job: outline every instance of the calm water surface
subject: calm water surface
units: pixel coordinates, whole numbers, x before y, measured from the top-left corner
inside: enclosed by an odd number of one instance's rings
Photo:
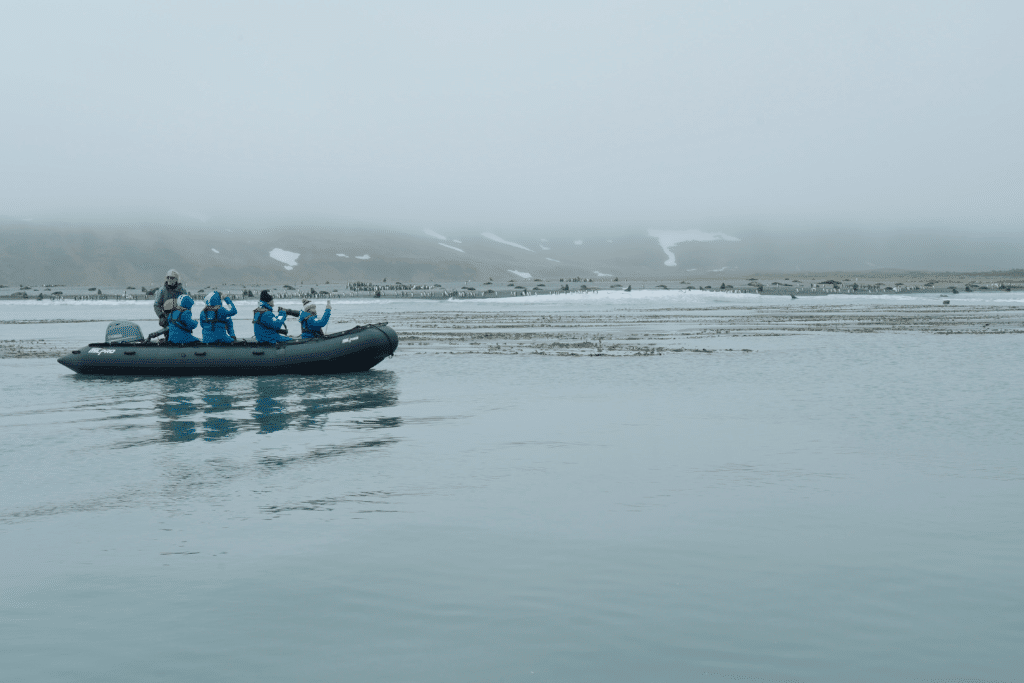
[[[112,379],[77,377],[48,357],[0,359],[6,381],[0,416],[5,441],[0,458],[0,679],[16,681],[309,681],[708,680],[821,681],[1024,680],[1024,368],[1024,336],[885,331],[706,337],[696,344],[720,352],[629,356],[451,353],[442,348],[406,346],[372,372],[339,377]],[[620,299],[529,302],[376,302],[343,309],[353,319],[416,320],[428,311],[620,316],[665,309],[684,326],[695,305],[739,319],[782,303],[694,296],[626,305]],[[73,346],[100,339],[107,320],[148,316],[129,304],[39,307],[0,304],[0,335],[9,340],[66,340]],[[958,299],[959,309],[1000,305],[1005,326],[1021,321],[1020,302]],[[858,312],[893,303],[847,299]]]

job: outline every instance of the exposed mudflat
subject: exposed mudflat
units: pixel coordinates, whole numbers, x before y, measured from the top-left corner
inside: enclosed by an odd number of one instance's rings
[[[41,339],[26,339],[22,340],[8,339],[0,339],[0,358],[4,359],[15,358],[48,358],[62,355],[71,349],[51,340]]]
[[[635,313],[582,313],[555,315],[518,311],[506,313],[461,311],[393,315],[390,323],[400,334],[404,352],[428,352],[509,354],[526,353],[572,356],[622,355],[647,356],[675,352],[749,351],[742,342],[746,338],[831,333],[861,334],[885,332],[911,332],[933,334],[1024,334],[1024,307],[952,307],[930,302],[924,305],[806,306],[790,310],[730,307],[647,310]],[[736,339],[730,348],[721,348],[724,339]],[[715,340],[714,348],[707,348],[707,340]]]
[[[814,334],[865,334],[886,332],[949,335],[1024,334],[1024,305],[943,305],[940,298],[919,303],[883,303],[875,299],[860,305],[843,304],[778,306],[671,307],[636,310],[554,312],[518,309],[495,311],[462,308],[387,310],[386,316],[401,338],[400,353],[529,354],[569,356],[654,356],[667,353],[750,352],[746,339]],[[24,330],[23,325],[35,325],[30,339],[0,339],[0,358],[53,358],[81,345],[62,338],[58,331],[67,323],[105,323],[100,319],[78,320],[55,318],[51,319],[0,321],[8,330]],[[336,329],[347,323],[339,319]]]

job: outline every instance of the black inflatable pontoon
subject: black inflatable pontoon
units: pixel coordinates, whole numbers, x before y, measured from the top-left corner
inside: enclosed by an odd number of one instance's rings
[[[95,343],[57,359],[61,364],[81,374],[186,376],[200,375],[333,374],[368,370],[393,354],[398,345],[398,335],[385,323],[357,327],[320,338],[277,344],[263,344],[241,341],[230,344],[203,344],[177,345],[144,341],[113,342],[108,328],[108,343]]]

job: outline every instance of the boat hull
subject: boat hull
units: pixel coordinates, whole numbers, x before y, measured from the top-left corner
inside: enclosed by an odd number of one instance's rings
[[[214,375],[337,374],[368,370],[393,354],[398,344],[397,334],[385,324],[358,327],[316,339],[277,344],[261,344],[250,342],[237,342],[233,344],[199,344],[181,345],[142,343],[120,344],[93,344],[65,355],[57,361],[78,373],[94,375],[179,376]]]

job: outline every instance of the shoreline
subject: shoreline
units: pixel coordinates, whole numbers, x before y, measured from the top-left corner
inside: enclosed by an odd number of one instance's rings
[[[723,278],[697,277],[688,280],[600,278],[514,278],[476,281],[403,283],[384,280],[380,282],[306,283],[301,281],[294,285],[267,286],[258,284],[226,283],[198,286],[185,283],[197,304],[201,304],[202,296],[214,289],[232,296],[238,302],[254,300],[261,289],[270,289],[278,299],[300,299],[307,297],[317,300],[355,298],[447,299],[452,298],[487,299],[603,291],[679,290],[744,293],[767,296],[880,295],[916,293],[954,294],[975,291],[1014,291],[1024,289],[1024,275],[1001,273],[981,274],[917,274],[882,279],[842,273],[807,275],[770,276],[743,278],[727,277]],[[0,286],[0,300],[140,301],[153,299],[152,289],[83,284],[79,285]],[[253,296],[241,296],[244,291]]]

